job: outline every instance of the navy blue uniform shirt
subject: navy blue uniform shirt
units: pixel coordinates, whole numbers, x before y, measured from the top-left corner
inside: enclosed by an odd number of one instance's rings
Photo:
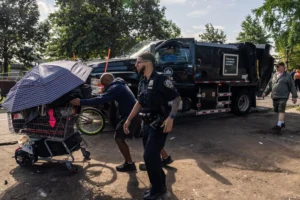
[[[160,75],[155,71],[153,71],[148,81],[144,76],[141,80],[139,85],[138,94],[138,100],[144,110],[150,110],[154,112],[159,112],[162,106],[163,107],[168,108],[168,102],[173,100],[180,95],[169,78],[164,75]]]
[[[117,101],[118,105],[119,113],[121,117],[129,116],[136,102],[135,96],[134,95],[128,86],[127,86],[125,81],[121,78],[116,78],[112,83],[107,89],[107,91],[102,94],[98,97],[90,99],[81,99],[80,103],[81,103],[82,106],[90,106],[102,104],[113,100]]]

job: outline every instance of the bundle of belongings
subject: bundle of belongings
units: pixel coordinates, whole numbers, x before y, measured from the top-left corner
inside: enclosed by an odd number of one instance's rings
[[[13,119],[16,117],[12,116],[13,120],[12,120],[14,131],[17,132],[21,129],[23,133],[30,134],[55,135],[64,135],[64,133],[74,133],[74,125],[75,121],[74,117],[70,117],[73,115],[80,112],[81,108],[73,108],[69,103],[72,99],[77,98],[91,98],[91,87],[87,84],[83,84],[69,92],[65,94],[51,103],[46,105],[42,105],[21,111],[22,119]]]

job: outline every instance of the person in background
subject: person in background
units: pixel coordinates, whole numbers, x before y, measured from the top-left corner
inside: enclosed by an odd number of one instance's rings
[[[286,104],[289,98],[290,93],[292,93],[292,100],[294,104],[297,102],[297,92],[291,76],[287,74],[285,70],[285,66],[283,62],[277,64],[277,72],[273,75],[268,84],[263,94],[263,98],[272,92],[271,97],[273,100],[274,112],[278,113],[278,121],[276,125],[272,128],[275,132],[276,134],[280,134],[281,128],[285,128],[285,112]]]
[[[175,62],[177,59],[177,57],[175,53],[175,47],[171,46],[168,46],[168,47],[165,52],[162,53],[161,57],[161,61],[162,63],[169,62]]]
[[[300,70],[296,70],[296,73],[294,75],[294,82],[296,87],[299,92],[300,90]]]
[[[296,73],[296,69],[293,69],[290,75],[291,75],[291,76],[294,81],[294,74]]]

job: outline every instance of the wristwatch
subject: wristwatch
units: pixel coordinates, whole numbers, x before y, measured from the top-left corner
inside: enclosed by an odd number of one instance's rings
[[[168,116],[172,119],[175,119],[175,115],[171,114]]]

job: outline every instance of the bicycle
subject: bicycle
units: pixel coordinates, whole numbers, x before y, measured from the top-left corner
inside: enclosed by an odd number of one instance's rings
[[[83,108],[77,115],[76,125],[80,132],[81,132],[86,135],[95,135],[101,132],[105,127],[105,119],[104,115],[100,110],[93,107],[85,107],[87,108]]]

